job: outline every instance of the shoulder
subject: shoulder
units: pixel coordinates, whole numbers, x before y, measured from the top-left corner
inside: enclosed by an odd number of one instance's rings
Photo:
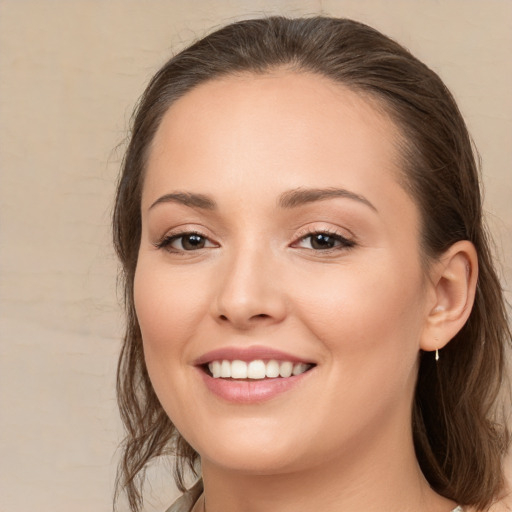
[[[188,490],[175,502],[165,512],[191,512],[192,508],[203,491],[203,484],[201,479],[195,485]]]
[[[507,497],[507,498],[499,502],[492,506],[489,510],[489,512],[512,512],[512,500],[510,496]]]
[[[462,512],[512,512],[512,500],[510,495],[505,498],[494,504],[489,508],[485,510],[482,510],[470,507],[468,508],[464,507]],[[452,512],[457,512],[457,508],[456,510]]]

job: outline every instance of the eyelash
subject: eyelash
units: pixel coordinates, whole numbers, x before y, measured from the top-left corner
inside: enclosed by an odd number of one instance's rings
[[[193,251],[188,251],[184,249],[176,249],[171,247],[171,244],[175,241],[181,238],[183,239],[188,236],[197,236],[205,240],[209,240],[207,236],[202,233],[198,231],[190,230],[164,236],[161,240],[154,244],[157,249],[165,249],[171,253],[180,254],[187,252],[195,252]]]
[[[307,249],[316,252],[327,254],[337,251],[344,250],[348,250],[354,247],[356,243],[335,231],[327,229],[315,230],[314,231],[306,230],[302,233],[300,233],[296,242],[293,242],[292,246],[295,246],[309,238],[320,235],[323,235],[334,240],[338,245],[334,247],[323,249],[315,249],[312,247]],[[171,247],[172,243],[182,238],[193,236],[198,236],[208,242],[209,238],[199,231],[191,230],[193,231],[185,231],[165,236],[161,240],[154,244],[157,249],[165,249],[171,253],[180,254],[188,252],[194,252],[194,250],[176,249]],[[203,249],[203,247],[195,250]]]
[[[338,245],[330,248],[320,249],[308,248],[308,250],[325,254],[329,254],[338,251],[348,250],[356,246],[355,241],[347,238],[334,230],[327,229],[309,230],[306,229],[304,232],[300,233],[297,241],[292,244],[296,245],[310,238],[312,242],[314,236],[323,235],[334,240]]]

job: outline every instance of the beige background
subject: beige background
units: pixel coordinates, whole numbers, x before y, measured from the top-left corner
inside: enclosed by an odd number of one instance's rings
[[[504,283],[511,298],[512,268],[512,10],[512,0],[435,0],[241,1],[0,0],[0,335],[0,512],[110,511],[116,453],[121,431],[115,403],[114,375],[122,322],[116,296],[116,264],[110,244],[109,219],[116,174],[123,149],[113,149],[124,140],[131,110],[149,77],[169,57],[171,48],[178,48],[216,26],[234,19],[267,13],[308,14],[320,12],[363,20],[395,38],[440,73],[457,98],[483,157],[487,208],[504,265]],[[175,492],[167,474],[157,471],[153,483],[154,493],[146,510],[163,510]]]

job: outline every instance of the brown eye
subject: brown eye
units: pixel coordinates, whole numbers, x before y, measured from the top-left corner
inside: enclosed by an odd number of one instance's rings
[[[206,239],[200,235],[196,234],[190,234],[188,235],[182,236],[177,239],[178,243],[181,239],[181,248],[185,250],[194,250],[204,248],[206,244]]]
[[[167,236],[158,243],[154,245],[161,250],[162,248],[174,253],[187,252],[208,248],[216,247],[216,245],[205,236],[199,233],[191,232],[186,232]]]
[[[318,233],[310,236],[311,242],[311,248],[318,250],[331,249],[336,246],[336,242],[339,242],[334,237],[325,233]]]
[[[340,235],[327,232],[314,232],[302,237],[296,246],[317,251],[322,251],[342,249],[353,247],[355,244],[351,241]]]

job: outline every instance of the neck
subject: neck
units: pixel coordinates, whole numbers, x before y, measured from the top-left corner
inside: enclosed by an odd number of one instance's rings
[[[368,441],[351,443],[356,449],[346,451],[318,465],[295,471],[270,474],[252,474],[219,467],[207,460],[202,463],[206,512],[235,512],[242,510],[249,512],[304,512],[314,510],[326,512],[359,512],[363,510],[370,512],[382,512],[387,511],[404,512],[412,510],[419,512],[449,512],[456,504],[440,496],[432,490],[422,474],[416,460],[410,429],[408,433],[396,428],[394,442],[386,435]],[[411,439],[405,447],[403,439]]]

